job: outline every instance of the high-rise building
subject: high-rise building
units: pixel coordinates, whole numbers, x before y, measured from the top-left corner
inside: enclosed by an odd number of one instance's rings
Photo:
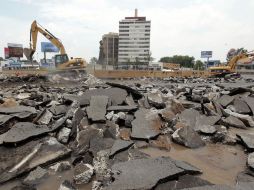
[[[150,39],[151,21],[147,20],[146,21],[146,17],[139,17],[138,15],[138,11],[136,8],[134,17],[127,17],[126,16],[124,20],[119,21],[119,37],[118,58],[118,62],[120,65],[133,64],[146,64],[149,62],[150,52]]]
[[[119,34],[110,32],[110,33],[103,35],[102,39],[100,42],[100,50],[99,59],[98,63],[106,66],[107,65],[116,65],[118,61],[118,35]]]

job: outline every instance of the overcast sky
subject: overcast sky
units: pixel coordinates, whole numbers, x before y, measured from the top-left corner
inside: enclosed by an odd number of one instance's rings
[[[124,0],[19,0],[2,0],[0,3],[0,56],[4,55],[3,49],[8,43],[20,43],[27,47],[29,43],[29,32],[32,21],[35,20],[50,31],[62,41],[69,56],[78,57],[84,57],[88,62],[91,57],[98,57],[99,53],[99,42],[103,34],[110,32],[118,32],[118,22],[126,16],[130,16],[134,15],[134,9],[138,7],[140,16],[146,16],[151,22],[151,46],[152,56],[158,59],[164,56],[171,56],[177,54],[194,56],[196,59],[200,59],[200,50],[212,50],[214,53],[213,59],[218,59],[225,60],[227,51],[231,48],[237,48],[244,47],[250,50],[254,50],[254,26],[253,22],[254,14],[254,0]],[[40,50],[40,43],[37,43],[37,50],[39,58],[43,56]],[[41,34],[38,41],[48,41]]]

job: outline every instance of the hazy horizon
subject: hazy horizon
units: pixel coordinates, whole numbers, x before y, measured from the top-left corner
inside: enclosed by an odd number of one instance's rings
[[[134,15],[134,9],[137,8],[140,16],[146,16],[148,20],[151,20],[151,49],[152,54],[157,60],[164,56],[183,55],[193,56],[197,59],[200,59],[200,50],[210,50],[214,52],[213,59],[220,59],[224,61],[227,53],[230,48],[239,48],[243,47],[249,50],[253,50],[254,38],[253,40],[254,26],[250,23],[254,17],[254,1],[248,0],[229,0],[225,1],[215,0],[159,0],[155,1],[149,0],[132,0],[126,1],[118,0],[75,0],[69,1],[65,0],[61,1],[53,0],[9,0],[1,2],[0,11],[0,23],[1,27],[0,56],[4,57],[4,48],[9,43],[21,43],[26,48],[29,44],[29,36],[30,26],[33,20],[35,20],[50,31],[62,41],[69,56],[78,57],[84,57],[89,63],[90,57],[98,57],[99,53],[99,42],[103,34],[110,32],[118,32],[119,21],[125,17]],[[44,56],[40,51],[40,41],[48,41],[40,34],[36,50],[40,59]],[[52,56],[48,53],[48,57]]]

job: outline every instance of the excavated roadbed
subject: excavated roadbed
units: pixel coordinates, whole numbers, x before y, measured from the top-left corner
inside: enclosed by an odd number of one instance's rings
[[[59,76],[49,77],[32,76],[22,77],[1,77],[0,91],[0,189],[13,190],[17,189],[60,190],[86,190],[90,189],[97,190],[138,190],[142,189],[169,190],[183,189],[188,190],[243,190],[254,189],[254,79],[245,77],[234,79],[167,78],[162,80],[145,78],[122,80],[101,80],[90,75],[85,77],[68,78]]]

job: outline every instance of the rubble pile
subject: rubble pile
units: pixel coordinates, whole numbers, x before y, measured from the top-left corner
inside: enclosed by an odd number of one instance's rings
[[[35,189],[52,175],[60,175],[64,171],[73,170],[72,178],[61,182],[58,189],[79,189],[80,185],[90,183],[93,190],[108,189],[122,190],[133,189],[176,189],[205,190],[216,189],[220,190],[237,189],[253,189],[254,179],[252,170],[254,166],[254,135],[248,131],[254,124],[254,86],[250,83],[246,86],[237,86],[236,79],[223,80],[219,79],[177,79],[129,81],[117,82],[103,82],[91,76],[88,80],[77,87],[76,85],[57,87],[41,83],[20,85],[2,88],[0,94],[0,181],[2,185],[18,177],[19,185],[12,189],[24,188]],[[218,143],[230,145],[240,144],[248,151],[247,169],[237,176],[237,186],[215,185],[196,176],[204,171],[188,163],[168,157],[161,157],[153,158],[142,152],[142,148],[149,147],[170,151],[173,142],[191,149],[201,148],[211,143]],[[234,136],[228,132],[228,128],[236,128],[241,131]],[[11,98],[13,103],[6,104]]]
[[[0,80],[1,84],[5,84],[8,83],[6,84],[17,83],[23,83],[40,82],[44,82],[48,81],[48,78],[46,76],[38,75],[32,75],[16,76],[8,76],[0,75]]]

